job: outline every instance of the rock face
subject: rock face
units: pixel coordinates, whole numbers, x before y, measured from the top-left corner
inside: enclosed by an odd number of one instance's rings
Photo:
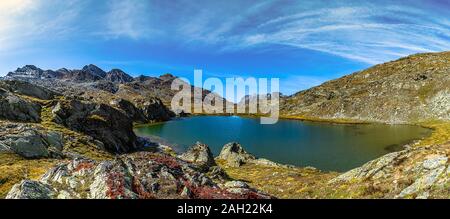
[[[199,142],[196,143],[196,144],[191,147],[188,151],[179,156],[179,158],[185,161],[193,163],[199,166],[203,169],[207,170],[211,167],[216,165],[213,155],[208,146]]]
[[[60,95],[55,92],[39,86],[34,85],[30,83],[23,81],[0,81],[0,88],[2,88],[9,91],[10,92],[14,93],[28,96],[44,100],[49,100],[53,99],[57,96]]]
[[[189,164],[168,155],[145,152],[141,152],[131,155],[123,156],[113,161],[96,162],[91,160],[77,159],[71,162],[61,164],[50,170],[38,181],[24,181],[14,186],[6,198],[42,198],[75,199],[79,198],[100,199],[133,199],[137,198],[150,199],[204,198],[211,199],[217,198],[221,199],[236,198],[252,199],[271,198],[271,197],[249,187],[244,183],[233,183],[226,186],[219,186]]]
[[[119,100],[114,100],[110,102],[110,105],[120,110],[128,117],[133,121],[139,123],[146,123],[149,121],[148,120],[145,116],[141,110],[136,107],[130,102],[126,100],[122,99],[117,99]]]
[[[104,143],[105,149],[114,153],[121,153],[133,151],[140,147],[136,140],[137,138],[134,133],[132,127],[132,121],[125,115],[121,112],[105,104],[99,104],[84,102],[76,100],[70,100],[68,101],[59,101],[52,111],[54,117],[54,121],[68,127],[69,129],[82,132]]]
[[[54,195],[53,192],[50,187],[42,183],[34,181],[27,180],[23,180],[20,184],[17,184],[14,186],[6,197],[6,199],[49,199]]]
[[[4,152],[13,152],[23,157],[28,158],[58,158],[62,157],[62,152],[64,143],[62,134],[54,131],[48,132],[40,128],[34,126],[14,123],[4,124],[3,127],[0,127],[0,145],[3,149]]]
[[[229,166],[238,167],[245,163],[250,162],[256,160],[256,157],[246,152],[239,143],[234,142],[232,143],[225,144],[221,151],[217,159],[220,159],[226,161]]]
[[[162,102],[162,101],[157,98],[151,98],[151,99],[145,102],[142,107],[142,110],[146,118],[151,121],[165,121],[170,120],[171,116],[172,117],[176,115],[168,109]]]
[[[29,122],[40,122],[41,105],[27,101],[20,97],[15,95],[10,92],[0,88],[0,119],[4,119],[16,121]]]
[[[298,93],[283,99],[280,104],[281,115],[329,119],[347,119],[394,123],[406,123],[417,122],[435,119],[444,120],[450,120],[450,52],[419,54],[410,56],[394,61],[374,66],[366,70],[342,77],[325,83],[321,85]]]

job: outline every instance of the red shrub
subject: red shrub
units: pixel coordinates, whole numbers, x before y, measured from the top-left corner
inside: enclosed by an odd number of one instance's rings
[[[83,162],[79,164],[78,164],[74,171],[77,172],[84,169],[90,169],[94,167],[94,164],[90,162]]]
[[[107,196],[113,199],[123,198],[127,198],[125,196],[125,187],[124,189],[125,184],[125,180],[123,174],[119,172],[113,172],[108,175],[106,183],[107,183],[108,190],[107,191]]]

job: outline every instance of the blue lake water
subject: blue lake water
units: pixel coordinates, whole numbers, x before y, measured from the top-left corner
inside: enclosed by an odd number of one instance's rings
[[[269,159],[276,162],[301,166],[312,166],[322,170],[345,171],[361,165],[368,161],[393,151],[400,150],[402,146],[416,139],[423,138],[432,132],[428,129],[416,126],[404,125],[362,124],[355,125],[343,124],[334,124],[288,120],[281,120],[273,125],[261,125],[259,119],[231,116],[199,116],[178,119],[163,123],[139,127],[135,129],[137,135],[146,137],[169,144],[178,152],[182,152],[198,141],[209,145],[214,155],[218,155],[224,144],[231,142],[239,142],[249,152],[257,156]]]

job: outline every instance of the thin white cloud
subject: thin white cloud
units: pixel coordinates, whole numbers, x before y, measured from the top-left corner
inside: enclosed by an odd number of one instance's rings
[[[53,2],[50,0],[6,0],[0,2],[0,51],[11,51],[21,48],[31,49],[35,47],[32,46],[37,40],[48,39],[50,36],[53,41],[60,37],[72,35],[76,27],[72,25],[77,20],[83,5],[79,0],[67,0],[63,3]],[[59,10],[47,11],[49,4]]]
[[[414,53],[421,52],[441,51],[450,49],[450,33],[449,29],[437,22],[423,21],[419,18],[428,16],[419,11],[395,7],[395,12],[382,8],[374,8],[370,9],[362,7],[339,7],[295,14],[287,16],[275,18],[264,23],[259,26],[260,30],[250,35],[243,35],[240,44],[234,45],[235,49],[262,44],[280,44],[329,53],[349,59],[371,64],[376,64]],[[405,23],[384,23],[376,18],[384,17],[402,18]],[[413,17],[402,16],[402,12],[417,15]]]
[[[450,50],[450,17],[419,7],[398,5],[393,3],[374,3],[358,1],[332,2],[325,3],[316,1],[305,2],[293,1],[286,4],[279,4],[277,0],[258,3],[243,0],[226,2],[210,1],[178,1],[172,5],[164,1],[111,0],[106,3],[93,0],[0,0],[0,51],[12,51],[20,47],[28,49],[34,48],[33,43],[39,40],[53,41],[64,38],[91,41],[95,43],[107,39],[124,38],[158,43],[168,39],[178,44],[196,47],[200,45],[214,46],[218,52],[247,49],[263,45],[285,45],[302,49],[314,50],[365,63],[376,64],[414,53]]]
[[[125,37],[133,39],[142,39],[150,37],[161,33],[162,32],[152,27],[149,16],[153,12],[149,10],[149,5],[147,1],[123,0],[114,0],[109,2],[108,7],[108,11],[104,17],[104,21],[106,25],[106,30],[102,30],[100,34],[107,38],[114,38]]]

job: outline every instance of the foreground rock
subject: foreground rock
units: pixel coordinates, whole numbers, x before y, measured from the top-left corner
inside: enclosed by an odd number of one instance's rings
[[[207,145],[199,142],[196,143],[196,144],[191,147],[188,151],[179,156],[180,159],[193,163],[199,166],[203,169],[208,169],[213,166],[216,166],[216,164],[213,156],[212,153]]]
[[[28,101],[4,89],[0,88],[0,119],[4,119],[9,120],[25,122],[38,122],[41,120],[40,117],[41,107],[39,104]]]
[[[256,160],[256,157],[246,152],[243,148],[239,143],[234,142],[232,143],[225,144],[221,151],[217,159],[220,159],[226,161],[229,166],[238,167],[245,163],[250,162]]]
[[[59,101],[53,109],[54,121],[67,127],[72,130],[79,131],[84,133],[102,142],[107,151],[115,153],[123,153],[135,150],[141,147],[137,140],[137,138],[133,131],[132,122],[126,115],[110,106],[105,104],[98,104],[74,100],[69,100],[67,101]]]
[[[450,144],[448,144],[416,148],[409,148],[405,150],[388,154],[369,162],[362,166],[347,172],[337,177],[329,182],[330,185],[345,186],[349,186],[349,188],[363,188],[368,191],[368,187],[375,196],[379,191],[383,198],[450,198],[450,166],[448,162],[450,151]]]
[[[71,162],[61,164],[50,170],[38,181],[32,181],[26,180],[14,186],[6,197],[12,199],[30,199],[34,198],[69,199],[85,198],[92,199],[133,199],[137,198],[146,199],[175,199],[180,198],[235,199],[272,198],[240,182],[230,183],[220,186],[188,163],[167,155],[157,153],[142,152],[120,157],[113,161],[96,162],[91,160],[77,159]]]
[[[0,129],[0,152],[13,152],[25,158],[62,158],[63,142],[63,137],[61,133],[53,131],[46,131],[38,127],[25,124],[9,123],[1,125]]]
[[[23,180],[20,184],[16,184],[11,190],[9,194],[7,195],[6,199],[50,199],[54,194],[50,187],[42,183],[35,181],[27,180]]]
[[[225,161],[228,166],[233,167],[239,167],[244,164],[249,163],[260,165],[268,166],[283,167],[290,168],[293,166],[280,164],[266,159],[264,158],[258,158],[251,154],[245,151],[243,147],[238,143],[234,142],[224,145],[219,155],[216,159],[220,160]]]

